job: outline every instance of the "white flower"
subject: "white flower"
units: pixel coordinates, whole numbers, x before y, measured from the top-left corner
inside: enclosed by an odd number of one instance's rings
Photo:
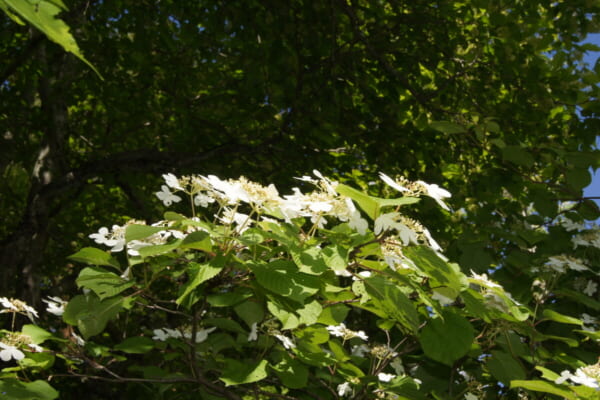
[[[371,350],[369,346],[365,344],[362,344],[358,345],[352,346],[351,353],[351,355],[359,357],[363,358],[366,353],[370,353]]]
[[[64,312],[65,304],[66,306],[67,302],[58,297],[48,297],[48,300],[44,299],[42,301],[48,304],[46,311],[52,314],[57,316],[61,316]]]
[[[562,384],[573,375],[567,370],[563,370],[560,375],[554,382],[554,383],[558,384]]]
[[[17,362],[25,357],[24,353],[15,347],[4,343],[0,342],[0,346],[3,350],[0,351],[0,358],[4,361],[9,361],[11,358],[16,360]]]
[[[400,213],[394,212],[384,214],[380,215],[375,221],[374,228],[374,233],[377,235],[384,231],[390,230],[391,228],[395,228],[400,224],[396,220]]]
[[[214,327],[206,329],[202,329],[196,332],[195,343],[201,343],[207,340],[209,333],[213,332],[217,328],[215,327]]]
[[[281,341],[284,348],[289,349],[295,348],[296,346],[292,341],[292,340],[285,336],[280,334],[275,334],[274,336]]]
[[[442,199],[451,197],[451,193],[435,184],[428,184],[422,181],[416,181],[424,187],[426,191],[426,195],[432,198],[444,209],[450,211],[449,207],[444,203]]]
[[[44,349],[40,346],[36,344],[31,343],[27,345],[33,350],[31,351],[38,352],[42,352],[43,350]]]
[[[16,311],[18,312],[19,310],[8,298],[4,297],[2,297],[1,299],[0,297],[0,302],[4,308],[9,310]]]
[[[152,338],[153,340],[166,341],[169,337],[169,335],[162,329],[154,329],[153,331],[154,335]]]
[[[171,173],[167,173],[169,174],[164,174],[162,175],[167,185],[173,189],[184,190],[180,185],[179,181],[177,177]]]
[[[254,322],[251,327],[251,331],[249,335],[248,336],[248,342],[252,341],[256,341],[258,337],[257,327],[257,323],[255,322]]]
[[[349,277],[353,275],[346,269],[342,269],[344,270],[334,270],[334,274],[338,276]]]
[[[208,207],[208,204],[216,202],[214,198],[202,193],[198,193],[194,198],[194,203],[196,206],[200,206],[205,208]]]
[[[348,220],[348,225],[362,235],[365,234],[369,226],[368,221],[363,218],[360,213],[356,208],[350,198],[346,198],[345,201],[347,206],[350,213]]]
[[[72,331],[71,335],[75,340],[76,344],[83,347],[85,344],[86,343],[85,340],[75,333],[73,332]]]
[[[383,382],[389,382],[396,377],[396,376],[397,375],[380,372],[377,376],[380,381]]]
[[[455,299],[454,299],[447,297],[439,292],[440,291],[433,290],[432,299],[436,300],[441,304],[439,305],[445,306],[453,303]]]
[[[587,283],[586,287],[583,289],[583,293],[591,297],[592,296],[596,293],[598,286],[598,284],[590,280]]]
[[[337,388],[338,396],[343,397],[348,396],[352,394],[352,389],[349,382],[345,382],[343,383],[338,385]]]
[[[488,288],[503,288],[500,285],[493,282],[489,280],[486,274],[477,274],[473,271],[471,270],[471,276],[470,280],[474,283],[480,286],[484,286]]]
[[[382,180],[388,185],[393,188],[401,192],[406,191],[408,191],[408,189],[402,186],[397,183],[391,178],[385,174],[381,172],[380,171],[379,175]]]
[[[400,358],[395,358],[389,365],[393,368],[397,375],[403,375],[405,374],[405,370],[403,366],[402,362]]]
[[[250,202],[248,194],[243,188],[240,182],[234,182],[224,181],[213,175],[209,175],[209,176],[205,178],[215,191],[216,190],[221,195],[228,204],[232,205],[237,204],[241,201],[248,203]]]
[[[349,339],[357,337],[363,340],[368,340],[368,336],[366,335],[364,331],[354,331],[347,329],[344,323],[340,323],[340,325],[336,326],[331,325],[326,328],[330,333],[331,335],[339,337],[343,337],[344,340],[349,340]]]
[[[109,230],[105,227],[101,227],[98,232],[99,233],[90,234],[88,237],[94,240],[96,243],[101,244],[105,244],[108,239],[107,236],[109,234]]]
[[[181,197],[178,196],[172,193],[166,185],[162,185],[161,187],[161,191],[155,193],[158,198],[162,201],[164,205],[168,207],[169,206],[174,202],[176,203],[182,201]]]
[[[598,389],[600,388],[600,385],[597,379],[589,376],[580,368],[578,368],[575,373],[575,375],[571,375],[569,378],[572,382],[580,384],[591,388]]]

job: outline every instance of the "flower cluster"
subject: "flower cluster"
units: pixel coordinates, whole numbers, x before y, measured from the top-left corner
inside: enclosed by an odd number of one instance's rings
[[[567,370],[562,371],[559,377],[555,381],[556,384],[563,384],[568,380],[575,384],[578,384],[592,388],[600,392],[600,363],[596,363],[598,364],[585,366],[577,369],[574,374]]]
[[[9,299],[5,297],[0,297],[0,304],[5,308],[2,310],[0,310],[0,313],[19,313],[25,315],[32,321],[34,321],[33,317],[38,318],[38,314],[36,310],[22,301],[17,299]]]

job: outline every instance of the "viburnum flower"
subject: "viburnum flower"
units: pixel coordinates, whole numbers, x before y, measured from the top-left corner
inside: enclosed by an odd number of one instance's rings
[[[598,286],[598,285],[596,282],[589,280],[587,283],[586,287],[583,289],[583,293],[591,297],[592,296],[596,293]]]
[[[52,314],[57,316],[61,316],[64,312],[64,309],[67,303],[67,302],[58,297],[48,297],[48,299],[42,299],[42,301],[48,304],[46,311]]]
[[[354,331],[347,329],[344,323],[340,323],[340,325],[336,326],[331,325],[326,328],[330,333],[330,334],[334,336],[341,337],[345,340],[348,340],[357,337],[363,340],[368,340],[368,336],[366,335],[364,331]]]
[[[164,185],[161,186],[161,191],[155,193],[158,198],[162,201],[165,206],[171,206],[174,201],[176,203],[182,201],[181,197],[174,194],[170,191],[168,186]]]
[[[480,286],[483,286],[489,288],[502,288],[502,286],[489,280],[486,274],[477,274],[473,271],[471,269],[471,274],[470,281]]]
[[[343,383],[338,385],[337,388],[338,396],[343,397],[348,396],[352,394],[352,389],[349,382],[345,382]]]
[[[426,193],[425,194],[430,197],[434,199],[442,208],[449,211],[449,207],[443,202],[443,199],[451,197],[451,193],[448,191],[440,187],[436,184],[428,184],[422,181],[416,181],[420,184],[425,188]]]
[[[5,309],[0,311],[0,313],[17,312],[26,315],[33,323],[33,317],[38,318],[38,314],[36,310],[22,301],[17,299],[9,299],[5,297],[0,298],[0,302]]]
[[[43,350],[43,348],[37,344],[29,343],[28,345],[34,353],[35,352],[42,352]]]
[[[296,346],[292,341],[292,340],[285,336],[280,334],[275,334],[274,336],[281,341],[284,348],[289,349],[295,348]]]
[[[382,180],[388,185],[393,188],[401,192],[408,191],[408,189],[400,185],[387,175],[381,172],[380,171],[379,175]]]
[[[251,327],[251,331],[249,335],[248,336],[248,342],[252,341],[256,341],[258,338],[257,324],[258,323],[254,322]]]
[[[396,376],[397,375],[380,372],[377,376],[380,381],[383,382],[389,382],[396,377]]]
[[[11,359],[18,361],[24,358],[25,356],[23,352],[18,349],[14,346],[5,344],[5,343],[0,342],[0,346],[3,350],[0,351],[0,358],[4,361],[8,361]]]
[[[162,176],[168,186],[174,189],[181,190],[185,190],[181,186],[179,181],[177,177],[171,173],[167,173],[169,174],[163,174]]]
[[[384,231],[390,230],[392,228],[397,228],[399,224],[396,220],[399,216],[399,213],[395,212],[386,213],[381,215],[375,220],[374,227],[374,233],[377,235]]]
[[[600,375],[598,364],[580,368],[578,368],[574,374],[567,370],[562,371],[559,378],[558,377],[555,381],[556,384],[562,384],[566,381],[569,380],[574,383],[580,384],[598,390],[600,389],[600,384],[598,378]]]
[[[195,343],[201,343],[207,340],[209,334],[215,330],[216,330],[216,327],[212,327],[207,329],[202,329],[196,332],[195,341]],[[191,333],[183,336],[187,338],[187,339],[191,339]]]

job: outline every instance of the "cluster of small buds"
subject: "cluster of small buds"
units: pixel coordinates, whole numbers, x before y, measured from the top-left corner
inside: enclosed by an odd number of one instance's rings
[[[543,304],[550,294],[549,290],[547,288],[547,284],[545,280],[539,279],[535,279],[532,284],[532,294],[537,303]]]
[[[393,349],[387,345],[379,345],[372,347],[372,348],[370,352],[374,357],[380,360],[392,359],[398,356],[398,353],[393,350],[395,349]]]

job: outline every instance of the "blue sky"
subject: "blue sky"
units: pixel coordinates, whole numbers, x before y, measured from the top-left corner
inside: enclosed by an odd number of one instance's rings
[[[584,190],[584,196],[600,196],[600,169],[595,171],[593,175],[592,183]],[[587,52],[583,60],[592,67],[594,66],[597,60],[600,56],[600,52]],[[600,34],[593,34],[588,36],[586,42],[592,43],[600,46]],[[600,147],[600,141],[597,139],[597,146]],[[600,200],[595,201],[600,205]]]

